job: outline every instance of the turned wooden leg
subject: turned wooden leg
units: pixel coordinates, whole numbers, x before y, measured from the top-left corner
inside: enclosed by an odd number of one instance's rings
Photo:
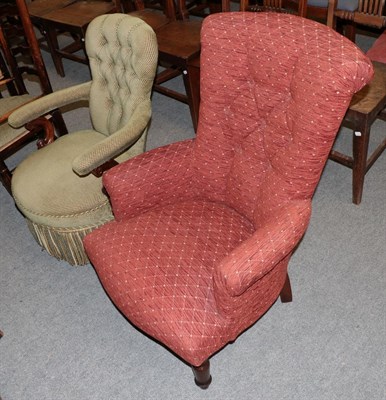
[[[280,293],[280,298],[283,303],[291,302],[292,300],[292,293],[290,281],[288,274],[286,276],[285,282],[282,289]]]
[[[210,365],[209,360],[206,360],[203,364],[197,367],[193,366],[192,367],[195,379],[195,383],[202,389],[207,389],[209,386],[212,380],[212,378],[210,374]]]

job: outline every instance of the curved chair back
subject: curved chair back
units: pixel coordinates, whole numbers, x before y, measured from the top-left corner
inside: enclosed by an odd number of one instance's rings
[[[128,20],[125,14],[99,16],[90,24],[86,34],[86,49],[89,59],[92,78],[90,97],[90,114],[94,129],[107,136],[117,131],[127,124],[137,106],[145,100],[149,101],[154,78],[154,60],[158,55],[157,48],[154,44],[154,31],[146,24],[142,24],[138,30],[138,19]]]
[[[311,198],[336,135],[353,94],[366,83],[356,77],[371,74],[371,65],[365,55],[345,38],[321,24],[286,14],[262,13],[225,13],[215,18],[205,19],[202,34],[201,70],[201,95],[200,116],[195,151],[196,187],[215,201],[223,201],[259,224],[263,222],[262,217],[290,200]]]

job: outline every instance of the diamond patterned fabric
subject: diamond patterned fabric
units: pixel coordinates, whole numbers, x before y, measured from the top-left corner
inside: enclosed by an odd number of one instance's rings
[[[114,302],[127,318],[146,333],[160,341],[192,365],[199,365],[261,317],[277,299],[285,280],[290,256],[307,228],[311,211],[311,199],[336,134],[351,98],[372,76],[371,62],[353,44],[323,25],[291,15],[267,13],[221,13],[205,18],[202,31],[201,76],[201,104],[198,130],[196,139],[177,143],[150,151],[112,169],[104,175],[103,182],[110,196],[115,220],[88,235],[85,240],[85,248],[104,286]]]
[[[116,305],[125,315],[129,314],[131,321],[146,331],[155,333],[155,337],[179,353],[188,354],[193,358],[197,352],[213,353],[226,339],[228,323],[224,317],[218,313],[213,294],[213,271],[217,263],[234,248],[251,235],[254,227],[246,218],[224,205],[203,201],[187,201],[152,210],[139,216],[119,223],[108,224],[98,231],[98,240],[104,245],[92,252],[97,262],[97,270],[104,286]],[[127,268],[127,260],[131,260],[131,268]]]

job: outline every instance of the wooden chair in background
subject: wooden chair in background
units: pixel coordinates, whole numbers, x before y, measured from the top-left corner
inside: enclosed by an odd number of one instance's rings
[[[197,127],[199,102],[199,76],[195,71],[191,73],[190,62],[199,62],[200,46],[200,35],[202,19],[190,19],[185,7],[185,1],[179,0],[176,5],[172,0],[167,0],[161,4],[160,10],[163,10],[157,14],[154,13],[155,5],[153,1],[152,8],[146,8],[147,3],[142,0],[136,0],[134,3],[135,12],[129,13],[142,19],[150,25],[154,30],[157,37],[159,57],[158,62],[161,68],[156,77],[153,89],[157,92],[184,103],[188,105],[190,110],[193,126],[196,131]],[[182,75],[184,85],[185,93],[180,92],[167,86],[166,83],[172,79]]]
[[[204,18],[209,15],[218,12],[222,12],[222,0],[183,0],[183,7],[179,6],[181,10],[185,11],[185,17],[189,15],[193,16],[202,17]]]
[[[70,4],[71,4],[78,0],[36,0],[27,2],[28,11],[32,22],[34,26],[39,30],[41,34],[38,39],[40,48],[45,50],[49,52],[50,49],[46,40],[47,34],[44,27],[41,22],[41,17],[46,14],[55,10],[63,8]]]
[[[329,0],[328,11],[328,18],[327,25],[336,29],[336,23],[338,19],[350,23],[355,27],[344,35],[354,42],[355,42],[355,33],[356,35],[355,25],[360,25],[380,29],[384,28],[386,26],[385,17],[385,0],[380,0],[358,1],[358,7],[354,10],[344,10],[338,9],[338,0]]]
[[[375,74],[373,80],[353,97],[342,125],[353,130],[353,144],[352,155],[344,154],[336,150],[331,151],[330,159],[352,169],[352,189],[353,203],[360,204],[362,199],[365,175],[386,148],[386,138],[373,150],[372,154],[368,154],[371,129],[374,122],[378,119],[386,120],[386,52],[377,52],[377,46],[383,46],[385,39],[386,32],[384,31],[368,52],[368,56],[373,60]],[[386,27],[386,18],[384,14],[385,0],[378,1],[360,2],[357,12],[344,13],[336,8],[337,0],[330,0],[328,18],[328,26],[336,28],[336,19],[346,19],[356,24],[368,26],[380,29]],[[355,42],[355,36],[351,38]]]
[[[293,4],[289,3],[284,0],[265,0],[261,1],[245,0],[240,0],[240,11],[264,12],[268,12],[289,13],[301,16],[306,18],[307,8],[307,0],[301,0]],[[226,0],[226,1],[223,0],[223,9],[225,3],[227,8],[223,11],[230,11],[230,1]]]
[[[1,75],[0,84],[2,89],[9,91],[0,98],[0,181],[11,195],[11,184],[12,172],[5,163],[7,159],[33,140],[37,139],[44,130],[50,131],[54,137],[54,129],[49,120],[53,122],[57,135],[67,134],[67,130],[59,110],[54,110],[48,115],[33,121],[25,127],[18,129],[11,128],[7,122],[10,113],[21,106],[31,101],[36,97],[29,94],[23,79],[27,76],[35,75],[39,83],[42,95],[53,92],[40,52],[39,48],[24,0],[16,0],[17,9],[8,9],[8,15],[3,14],[0,30],[0,63]],[[32,54],[29,63],[25,64],[26,58],[21,65],[16,57],[20,54],[25,56],[25,50]],[[21,27],[23,34],[22,40],[26,39],[26,44],[22,43],[13,35]],[[15,25],[11,26],[7,25],[10,20],[20,22],[20,27]],[[44,145],[45,141],[37,140],[38,148]]]
[[[84,46],[84,38],[87,27],[94,18],[100,15],[122,11],[122,5],[120,0],[105,1],[91,0],[84,1],[64,0],[65,1],[56,0],[55,4],[49,4],[46,6],[47,1],[43,1],[41,7],[37,4],[31,3],[30,8],[30,14],[35,24],[40,28],[43,33],[53,60],[57,72],[62,78],[65,74],[62,59],[65,58],[88,65],[88,62]],[[63,46],[58,38],[64,33],[67,34],[67,39],[71,39],[69,43],[66,39]]]

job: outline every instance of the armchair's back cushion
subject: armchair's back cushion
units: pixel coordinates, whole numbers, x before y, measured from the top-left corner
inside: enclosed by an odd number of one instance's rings
[[[253,221],[258,226],[275,208],[292,199],[304,199],[312,196],[334,139],[353,93],[359,90],[372,75],[372,67],[368,60],[355,45],[325,26],[296,16],[270,13],[225,13],[214,15],[205,20],[202,32],[201,77],[201,102],[199,126],[195,147],[195,163],[196,188],[212,200],[226,202]]]
[[[117,13],[98,17],[91,22],[86,33],[86,50],[89,58],[92,80],[90,99],[90,110],[91,118],[94,129],[106,135],[116,132],[128,122],[136,107],[143,101],[149,101],[157,63],[158,51],[154,32],[151,27],[139,18]]]

